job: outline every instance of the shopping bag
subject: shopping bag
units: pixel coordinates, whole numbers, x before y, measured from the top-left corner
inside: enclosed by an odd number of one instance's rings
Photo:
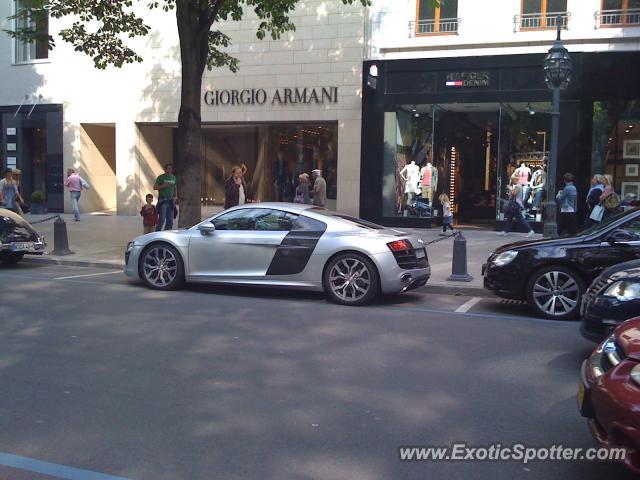
[[[604,209],[601,205],[596,205],[593,209],[591,213],[589,218],[594,221],[599,222],[602,220]]]

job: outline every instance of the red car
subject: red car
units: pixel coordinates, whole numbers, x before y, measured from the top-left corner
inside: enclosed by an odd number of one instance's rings
[[[640,473],[640,316],[623,323],[608,337],[603,341],[588,359],[583,361],[578,396],[578,404],[581,414],[589,419],[589,424],[592,434],[601,445],[611,447],[627,447],[627,455],[624,463],[636,473]]]

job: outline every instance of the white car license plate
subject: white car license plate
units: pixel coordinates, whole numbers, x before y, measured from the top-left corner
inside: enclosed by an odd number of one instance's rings
[[[34,243],[32,242],[14,242],[10,244],[11,246],[11,251],[15,252],[26,251],[34,249]]]
[[[419,259],[424,258],[426,254],[425,253],[424,249],[421,249],[416,251],[416,257]]]

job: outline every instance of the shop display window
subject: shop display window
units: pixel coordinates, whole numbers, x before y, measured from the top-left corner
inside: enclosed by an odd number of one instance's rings
[[[638,205],[640,190],[640,101],[617,100],[619,101],[598,101],[593,103],[593,122],[591,176],[598,174],[608,175],[612,181],[615,191],[620,195],[623,207]]]
[[[338,127],[336,122],[301,124],[243,125],[203,125],[202,153],[204,160],[202,183],[202,201],[204,205],[220,205],[224,204],[225,182],[231,174],[232,167],[236,165],[243,169],[245,178],[253,199],[261,201],[277,201],[292,202],[299,182],[299,176],[305,172],[309,177],[311,189],[313,181],[312,170],[320,169],[327,183],[327,208],[335,209],[337,197],[337,163]]]

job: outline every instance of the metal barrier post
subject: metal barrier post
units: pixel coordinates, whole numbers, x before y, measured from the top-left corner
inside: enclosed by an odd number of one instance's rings
[[[452,268],[452,274],[446,279],[449,281],[454,281],[471,282],[474,278],[468,274],[467,267],[467,263],[466,240],[462,234],[458,233],[455,239],[454,238]]]
[[[67,232],[66,223],[61,217],[57,217],[59,218],[54,222],[54,248],[51,254],[61,256],[73,254],[74,252],[69,249]]]

